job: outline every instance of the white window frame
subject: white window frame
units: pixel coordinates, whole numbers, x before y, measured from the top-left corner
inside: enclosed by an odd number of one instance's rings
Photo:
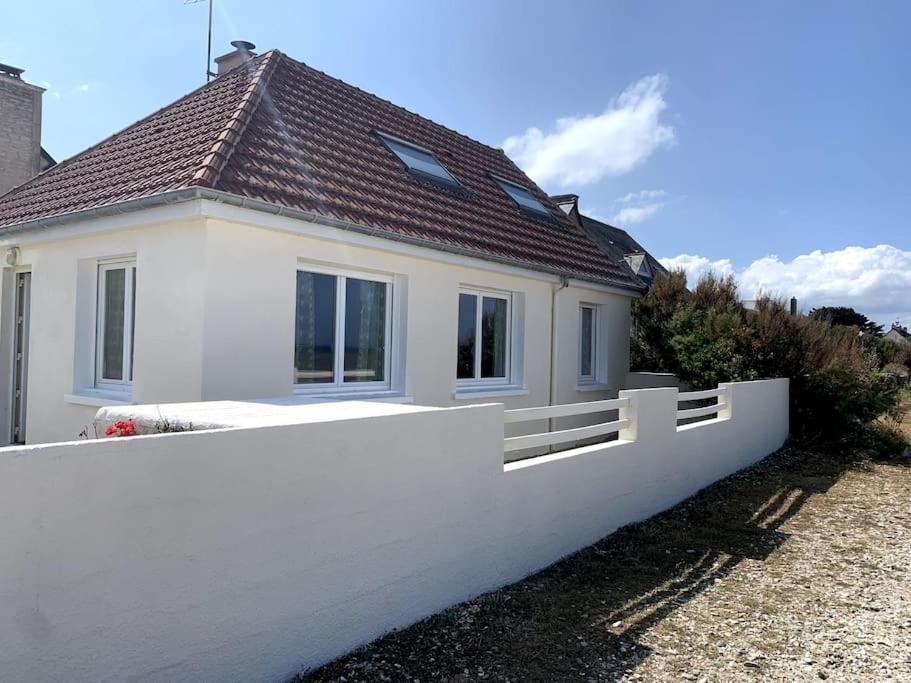
[[[475,325],[476,329],[475,352],[473,366],[473,378],[456,378],[457,388],[493,386],[507,386],[512,384],[513,378],[513,297],[512,293],[493,290],[464,287],[459,287],[456,313],[458,317],[458,307],[461,294],[476,295]],[[505,376],[499,377],[481,378],[481,340],[483,301],[484,297],[504,300],[507,306],[506,317],[506,343]],[[458,350],[458,339],[456,339],[456,347]]]
[[[588,303],[579,303],[579,316],[578,331],[579,335],[578,346],[578,357],[577,378],[579,384],[592,384],[598,382],[599,358],[598,348],[599,332],[599,305]],[[583,374],[582,370],[583,360],[583,310],[590,310],[592,314],[590,357],[591,374]]]
[[[97,281],[95,347],[94,388],[122,393],[130,393],[133,382],[133,359],[135,318],[134,303],[135,299],[134,284],[136,277],[136,258],[124,258],[99,260],[97,267]],[[106,283],[106,272],[120,269],[125,270],[124,316],[122,374],[124,378],[114,379],[103,377],[104,332],[106,315],[105,303]]]
[[[336,277],[335,357],[333,363],[334,382],[303,384],[297,382],[297,370],[292,360],[292,374],[293,390],[294,394],[313,395],[390,391],[393,386],[394,371],[393,364],[393,344],[395,340],[393,329],[396,285],[395,276],[367,271],[354,271],[304,263],[299,263],[295,271],[294,285],[295,289],[294,302],[295,311],[297,304],[296,283],[297,271]],[[384,283],[386,288],[384,367],[384,381],[356,382],[344,382],[344,332],[346,295],[346,282],[349,278]],[[296,337],[296,322],[292,334]]]

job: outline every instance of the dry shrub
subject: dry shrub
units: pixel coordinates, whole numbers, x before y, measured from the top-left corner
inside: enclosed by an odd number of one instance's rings
[[[634,305],[635,324],[632,361],[634,369],[658,372],[672,372],[696,389],[715,387],[719,382],[784,377],[791,379],[791,434],[805,441],[837,439],[856,434],[882,414],[898,411],[900,389],[897,382],[883,373],[879,354],[866,343],[855,328],[832,325],[823,320],[791,315],[784,302],[768,297],[759,298],[754,311],[743,309],[734,279],[705,276],[690,293],[685,288],[685,277],[680,272],[657,278],[651,290]]]

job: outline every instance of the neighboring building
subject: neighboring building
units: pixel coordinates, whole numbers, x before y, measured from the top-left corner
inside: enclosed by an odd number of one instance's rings
[[[32,178],[40,172],[54,165],[54,160],[41,146],[42,100],[44,89],[28,83],[20,78],[24,70],[0,63],[0,195]]]
[[[578,196],[574,194],[564,194],[550,197],[554,202],[613,260],[626,261],[633,272],[645,285],[650,285],[655,276],[660,273],[668,274],[667,270],[630,235],[624,230],[581,214],[578,205]]]
[[[884,335],[885,339],[889,340],[901,346],[907,346],[911,347],[911,335],[906,328],[897,323],[894,323],[889,331]]]
[[[517,408],[611,397],[624,385],[628,368],[630,301],[645,289],[626,264],[603,251],[501,152],[324,74],[275,50],[256,57],[241,49],[219,60],[219,78],[0,197],[0,243],[9,265],[3,269],[0,354],[15,361],[0,370],[0,417],[12,427],[11,440],[35,442],[75,438],[101,405],[279,397],[285,400],[372,399],[448,405],[495,400]]]

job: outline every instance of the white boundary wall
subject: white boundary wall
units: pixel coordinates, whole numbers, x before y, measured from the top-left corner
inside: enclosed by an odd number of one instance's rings
[[[2,681],[283,680],[304,667],[321,664],[396,627],[402,627],[450,605],[521,578],[625,525],[669,507],[713,481],[757,461],[783,444],[788,432],[788,380],[730,384],[730,415],[677,429],[677,392],[674,388],[627,391],[634,425],[619,441],[503,465],[503,407],[499,403],[295,424],[0,449],[0,677]]]

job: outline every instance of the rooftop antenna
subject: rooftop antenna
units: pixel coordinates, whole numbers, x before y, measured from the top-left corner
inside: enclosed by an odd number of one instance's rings
[[[216,74],[211,71],[211,64],[212,60],[211,56],[212,44],[212,30],[213,4],[214,0],[184,0],[185,5],[199,4],[199,3],[207,1],[208,3],[208,31],[207,54],[206,77],[206,81],[209,82]]]

